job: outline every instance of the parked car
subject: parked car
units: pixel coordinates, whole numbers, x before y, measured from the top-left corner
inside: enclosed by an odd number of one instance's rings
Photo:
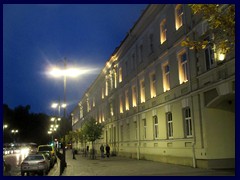
[[[53,146],[49,145],[39,145],[38,148],[37,152],[38,154],[41,153],[49,153],[50,157],[50,167],[53,167],[54,165],[57,161],[57,159],[55,151]]]
[[[26,172],[28,176],[31,173],[37,173],[39,175],[46,175],[50,169],[50,162],[44,154],[29,154],[23,161],[21,164],[21,175],[24,176]]]

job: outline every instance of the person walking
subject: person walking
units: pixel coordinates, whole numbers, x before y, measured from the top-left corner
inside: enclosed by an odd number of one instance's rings
[[[75,149],[73,147],[72,150],[73,159],[76,159],[75,154]]]
[[[106,148],[106,154],[109,159],[110,153],[110,147],[107,143]]]
[[[100,149],[101,153],[101,157],[104,158],[104,148],[103,144],[101,144]]]

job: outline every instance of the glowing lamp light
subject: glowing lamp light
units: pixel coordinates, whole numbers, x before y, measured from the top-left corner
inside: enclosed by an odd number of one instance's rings
[[[218,55],[218,59],[221,61],[223,61],[225,58],[225,54],[223,53],[219,53]]]

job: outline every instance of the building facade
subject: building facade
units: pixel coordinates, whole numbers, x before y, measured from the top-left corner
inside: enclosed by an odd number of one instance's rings
[[[80,100],[78,105],[72,112],[72,130],[80,129],[85,121],[91,117],[104,124],[104,130],[102,138],[96,142],[96,147],[102,143],[110,145],[112,153],[121,156],[140,159],[144,159],[204,168],[235,168],[235,55],[234,51],[223,56],[209,47],[202,50],[194,50],[181,46],[181,42],[189,36],[195,40],[207,38],[208,24],[198,16],[192,14],[190,8],[183,4],[160,4],[158,5],[149,5],[122,42],[109,59],[99,75]],[[81,143],[75,143],[76,148],[82,148]]]

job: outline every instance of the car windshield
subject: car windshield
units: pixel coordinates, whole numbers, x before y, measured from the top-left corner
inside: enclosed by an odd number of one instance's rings
[[[28,158],[27,156],[25,160],[30,161],[37,160],[41,160],[45,158],[42,156],[28,156]]]
[[[39,151],[52,151],[52,147],[50,146],[41,146],[43,147],[39,147]]]

